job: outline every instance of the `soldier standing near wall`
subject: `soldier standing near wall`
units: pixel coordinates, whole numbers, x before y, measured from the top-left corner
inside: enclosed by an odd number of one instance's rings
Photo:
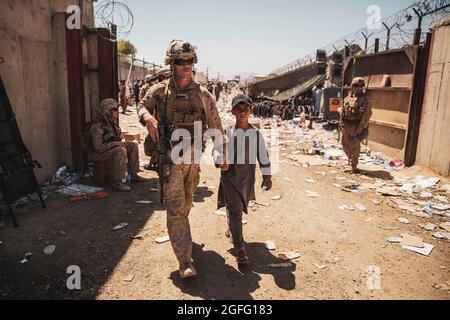
[[[154,145],[160,140],[161,128],[185,129],[191,134],[191,149],[186,152],[186,156],[202,153],[202,141],[198,147],[198,139],[202,140],[205,129],[215,129],[219,131],[222,139],[215,138],[215,145],[216,165],[223,170],[229,170],[224,153],[226,145],[223,139],[223,128],[213,96],[196,82],[192,79],[193,64],[197,63],[197,57],[194,47],[186,42],[173,40],[170,45],[166,54],[165,64],[171,66],[172,78],[152,87],[140,102],[138,109],[139,120],[148,128],[149,137],[146,141],[145,149],[154,155]],[[200,164],[192,162],[190,158],[187,162],[183,160],[181,164],[171,163],[167,186],[167,228],[172,246],[180,265],[179,269],[180,277],[186,278],[198,275],[192,263],[192,240],[189,222],[189,214],[193,204],[193,194],[199,182]],[[194,123],[200,123],[202,137],[195,136]],[[171,158],[171,149],[167,157]],[[172,142],[172,147],[177,142]],[[173,134],[169,131],[169,137]]]
[[[148,91],[152,85],[152,76],[150,75],[146,75],[145,78],[145,85],[142,86],[139,95],[139,101],[143,99]]]
[[[126,112],[127,107],[126,94],[126,85],[125,80],[121,80],[120,83],[119,90],[120,88],[119,95],[119,103],[122,109],[122,113],[125,114]]]
[[[369,133],[368,129],[370,119],[372,115],[372,111],[368,101],[368,99],[364,91],[365,85],[365,79],[358,77],[353,79],[352,84],[352,92],[344,100],[344,105],[340,113],[342,132],[343,135],[342,140],[343,148],[349,159],[349,165],[351,165],[353,173],[358,173],[359,171],[358,166],[360,153],[361,143],[363,140],[368,138]]]

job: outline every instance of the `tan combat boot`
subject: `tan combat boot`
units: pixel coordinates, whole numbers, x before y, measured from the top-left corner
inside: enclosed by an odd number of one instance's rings
[[[118,181],[114,183],[113,186],[116,189],[123,192],[128,192],[132,191],[131,187],[130,187],[126,184],[120,181]]]

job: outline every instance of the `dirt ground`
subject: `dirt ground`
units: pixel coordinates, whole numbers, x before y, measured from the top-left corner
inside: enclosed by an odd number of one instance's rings
[[[194,260],[199,273],[198,278],[181,281],[177,272],[178,265],[169,242],[157,244],[154,239],[166,235],[166,219],[164,207],[158,204],[158,193],[150,192],[158,183],[156,174],[147,171],[141,174],[149,180],[145,183],[133,185],[133,193],[119,193],[108,187],[109,198],[70,204],[64,196],[52,193],[46,201],[47,209],[42,210],[36,201],[19,208],[17,216],[21,228],[15,229],[9,224],[0,231],[0,299],[173,299],[178,300],[201,299],[344,299],[450,299],[450,292],[434,287],[450,280],[449,242],[435,239],[428,232],[419,227],[420,223],[432,222],[438,225],[450,219],[443,217],[428,219],[411,216],[389,205],[388,198],[377,196],[371,190],[355,193],[345,192],[334,186],[336,176],[342,176],[362,184],[374,176],[392,180],[391,173],[364,164],[360,167],[368,171],[363,175],[354,176],[344,172],[342,167],[299,167],[281,156],[280,170],[274,177],[274,190],[266,193],[257,187],[257,199],[271,206],[255,205],[245,219],[249,222],[243,227],[251,265],[239,271],[233,256],[229,251],[233,247],[225,236],[226,218],[215,214],[219,172],[212,166],[204,164],[190,219],[194,243]],[[399,236],[405,232],[422,237],[426,243],[434,244],[435,248],[429,257],[402,249],[400,245],[387,242],[388,236]],[[296,250],[301,254],[288,268],[272,269],[266,265],[280,262],[276,253]],[[81,270],[81,290],[69,290],[66,285],[67,267],[77,265]],[[377,265],[381,270],[381,288],[369,291],[367,268]],[[122,120],[122,126],[133,132],[143,132],[136,121],[136,115],[130,111]],[[338,205],[361,203],[367,208],[367,212],[339,210]],[[42,250],[49,244],[57,245],[53,255],[45,255]],[[27,251],[34,254],[26,265],[19,262]],[[276,250],[269,251],[264,244],[269,240],[276,242]],[[124,222],[129,223],[126,228],[113,232],[112,227]],[[318,198],[306,197],[305,189],[320,193]],[[399,217],[407,217],[411,222],[407,225],[398,222]],[[135,204],[141,200],[152,200],[155,204]],[[400,173],[415,174],[418,169],[412,168]],[[372,203],[374,197],[383,200],[379,206]],[[288,144],[283,153],[288,154],[293,149]],[[272,200],[273,195],[282,195],[282,200]],[[306,178],[313,178],[317,183],[306,183]],[[325,176],[315,173],[324,172]]]

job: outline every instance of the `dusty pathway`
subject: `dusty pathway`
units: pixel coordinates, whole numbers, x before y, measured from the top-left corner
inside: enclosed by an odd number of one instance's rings
[[[450,299],[450,292],[433,287],[450,280],[449,243],[432,237],[430,232],[418,227],[419,223],[427,223],[431,220],[413,216],[392,207],[390,200],[376,195],[372,190],[349,193],[335,187],[333,183],[348,184],[350,179],[360,183],[370,183],[367,177],[345,174],[341,168],[324,166],[304,168],[281,156],[280,170],[274,178],[274,191],[267,193],[257,190],[258,200],[270,204],[270,208],[255,204],[244,228],[249,256],[253,265],[239,272],[233,257],[228,251],[232,246],[224,236],[226,225],[226,218],[212,214],[216,205],[218,170],[211,166],[203,166],[201,180],[191,217],[191,223],[194,242],[194,260],[200,274],[197,278],[184,282],[180,280],[176,271],[178,266],[169,243],[156,244],[154,239],[166,235],[166,220],[164,208],[157,204],[158,194],[148,191],[157,185],[156,174],[145,172],[148,182],[134,187],[133,194],[124,194],[107,189],[111,196],[107,199],[70,204],[60,195],[51,195],[47,201],[48,210],[40,210],[37,202],[27,205],[18,216],[21,229],[0,228],[0,295],[2,299],[32,298],[141,299]],[[388,236],[399,236],[404,232],[422,237],[425,242],[435,245],[434,251],[427,257],[402,249],[400,245],[386,242]],[[66,286],[66,268],[71,265],[79,265],[82,275],[82,290],[69,291]],[[271,269],[266,265],[279,262],[277,252],[298,250],[301,255],[289,268]],[[369,291],[367,269],[373,265],[381,269],[381,288]],[[135,116],[131,114],[123,119],[122,125],[136,132],[142,130],[135,122]],[[339,205],[361,203],[367,208],[366,212],[337,209]],[[56,252],[47,257],[42,251],[47,244],[56,244]],[[25,253],[31,251],[34,255],[26,265],[19,263]],[[123,221],[129,224],[127,228],[114,232],[110,229]],[[275,241],[277,248],[273,251],[266,250],[265,242],[269,240]],[[431,219],[437,225],[450,219],[443,217]],[[319,198],[308,197],[305,190],[318,192]],[[407,225],[399,223],[398,217],[407,217],[411,222]],[[156,204],[135,204],[140,200],[153,200]],[[290,154],[292,147],[286,146],[283,154]],[[283,195],[282,200],[272,200],[273,195]],[[371,202],[373,198],[382,200],[379,206]],[[336,180],[337,176],[344,176],[348,180]],[[315,183],[305,182],[307,178],[315,179]],[[286,141],[292,137],[282,136]],[[362,167],[374,171],[372,167]]]

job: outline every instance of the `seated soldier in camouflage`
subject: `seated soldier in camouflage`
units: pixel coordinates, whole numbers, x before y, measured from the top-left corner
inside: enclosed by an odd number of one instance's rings
[[[139,153],[137,144],[133,142],[122,142],[120,137],[121,131],[118,122],[118,105],[114,99],[106,99],[101,102],[94,114],[94,118],[90,125],[89,129],[91,140],[88,150],[90,160],[95,161],[103,161],[113,159],[114,177],[114,182],[113,186],[120,191],[131,191],[130,187],[121,181],[125,178],[126,170],[126,163],[128,158],[128,171],[131,176],[131,180],[138,182],[145,180],[137,174],[139,171]]]

